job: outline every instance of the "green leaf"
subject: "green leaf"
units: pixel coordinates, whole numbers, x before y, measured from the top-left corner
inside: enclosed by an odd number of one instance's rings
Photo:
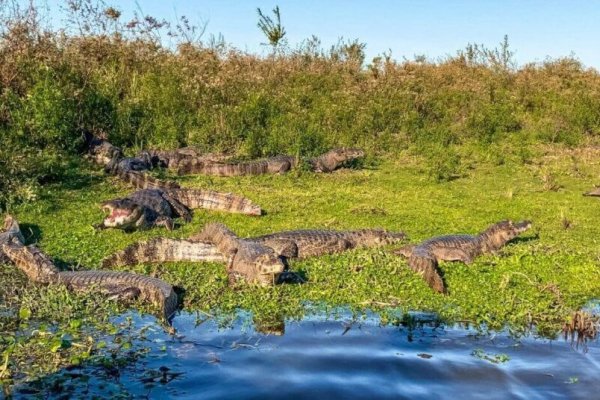
[[[21,307],[19,311],[19,318],[22,320],[28,320],[31,316],[31,311],[29,308],[25,307]]]

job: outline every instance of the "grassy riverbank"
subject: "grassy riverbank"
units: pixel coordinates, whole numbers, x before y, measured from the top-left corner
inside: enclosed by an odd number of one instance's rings
[[[12,209],[28,236],[61,265],[84,269],[99,268],[101,259],[133,242],[158,236],[185,237],[199,230],[207,221],[222,221],[241,236],[252,236],[285,229],[312,228],[345,229],[375,227],[406,231],[412,241],[453,232],[474,233],[501,219],[533,219],[535,229],[505,248],[499,256],[484,256],[468,267],[460,263],[442,263],[450,294],[444,297],[431,291],[421,279],[407,268],[405,261],[389,254],[388,249],[361,250],[292,263],[292,268],[302,272],[308,279],[307,284],[260,288],[245,285],[229,289],[222,264],[167,263],[160,265],[141,265],[127,269],[159,277],[183,289],[184,309],[219,316],[231,315],[238,307],[253,312],[257,320],[268,321],[301,317],[310,307],[331,308],[345,305],[357,310],[373,309],[390,319],[397,309],[434,311],[448,321],[465,321],[497,329],[506,325],[519,331],[533,324],[548,335],[556,332],[569,313],[600,295],[600,226],[596,223],[600,202],[580,195],[597,184],[600,173],[600,150],[596,148],[567,149],[550,147],[533,154],[528,161],[471,155],[461,178],[441,183],[431,180],[425,160],[403,152],[399,158],[367,162],[363,169],[349,169],[330,174],[316,174],[299,171],[280,176],[228,178],[184,177],[178,179],[184,187],[207,187],[244,194],[265,208],[267,215],[258,218],[196,210],[193,222],[171,232],[159,229],[129,234],[118,231],[95,232],[90,226],[103,217],[98,202],[131,192],[129,188],[91,167],[76,172],[64,185],[46,187],[39,201]],[[118,329],[107,322],[107,318],[123,308],[98,296],[73,295],[60,288],[44,288],[28,283],[12,265],[0,266],[1,348],[5,357],[0,361],[0,374],[27,370],[34,374],[53,369],[67,362],[79,363],[99,348],[91,332],[95,329],[116,333]],[[21,336],[36,326],[38,333]]]

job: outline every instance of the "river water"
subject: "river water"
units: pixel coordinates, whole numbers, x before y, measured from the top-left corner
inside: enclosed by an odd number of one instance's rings
[[[152,318],[133,316],[135,326],[143,328],[146,338],[141,342],[151,350],[142,357],[118,369],[93,366],[60,371],[53,378],[62,382],[61,389],[53,392],[48,384],[34,391],[31,386],[16,387],[15,398],[28,398],[38,395],[51,398],[90,398],[94,396],[127,398],[222,399],[268,399],[272,398],[301,399],[501,399],[600,399],[600,346],[596,340],[578,347],[562,338],[551,340],[529,336],[514,338],[505,332],[482,334],[475,330],[457,326],[440,325],[434,322],[419,323],[411,328],[404,326],[381,326],[377,317],[372,315],[355,320],[348,312],[335,318],[318,315],[299,321],[286,321],[284,326],[260,326],[261,333],[243,315],[224,328],[212,318],[198,324],[198,318],[190,314],[179,315],[173,322],[178,334],[168,335],[156,326]]]

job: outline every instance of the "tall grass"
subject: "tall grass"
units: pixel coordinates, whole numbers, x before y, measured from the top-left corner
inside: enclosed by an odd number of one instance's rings
[[[314,36],[293,48],[285,45],[267,56],[246,53],[216,40],[202,41],[185,18],[173,24],[137,14],[133,20],[124,21],[118,9],[90,0],[67,0],[69,23],[60,31],[43,26],[44,14],[34,6],[19,8],[7,0],[0,1],[0,208],[35,196],[37,185],[60,178],[78,157],[81,132],[105,133],[112,142],[123,147],[174,147],[190,145],[206,150],[232,151],[245,158],[285,153],[311,155],[338,145],[361,146],[375,153],[394,153],[409,148],[427,157],[434,178],[446,180],[461,168],[457,147],[468,142],[485,146],[504,141],[578,144],[600,133],[600,76],[595,69],[585,69],[579,61],[569,57],[516,67],[506,40],[495,50],[471,44],[454,56],[435,61],[422,59],[396,61],[385,55],[365,63],[364,44],[349,40],[325,50]],[[161,44],[160,37],[170,36],[173,47]]]

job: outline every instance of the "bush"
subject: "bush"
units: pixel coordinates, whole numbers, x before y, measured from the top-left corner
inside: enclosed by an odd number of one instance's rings
[[[357,41],[342,42],[326,51],[315,37],[292,49],[282,42],[269,56],[261,57],[226,46],[222,40],[205,43],[192,40],[189,27],[171,27],[163,21],[137,16],[131,21],[121,21],[119,13],[91,0],[82,0],[91,7],[72,7],[70,18],[75,24],[62,33],[41,26],[42,16],[34,8],[11,13],[0,9],[0,152],[0,204],[32,197],[38,184],[62,178],[67,164],[78,157],[79,138],[82,131],[106,132],[110,141],[125,147],[175,147],[193,145],[205,151],[230,151],[245,159],[280,154],[315,155],[335,146],[362,146],[372,153],[396,152],[413,147],[426,156],[432,177],[443,182],[461,173],[461,161],[455,146],[476,142],[485,147],[505,140],[521,144],[533,138],[540,142],[577,144],[600,133],[600,74],[570,57],[515,68],[506,38],[497,50],[471,44],[455,56],[435,62],[420,58],[398,62],[385,55],[364,66],[364,44]],[[164,48],[157,39],[161,30],[177,42],[175,47]]]

